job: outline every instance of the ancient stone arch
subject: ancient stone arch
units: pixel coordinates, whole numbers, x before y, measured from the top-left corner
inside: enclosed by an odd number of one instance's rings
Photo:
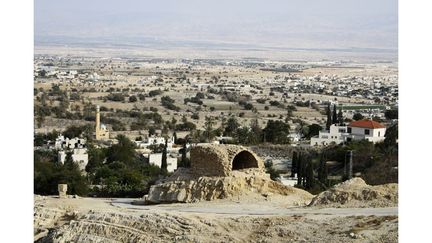
[[[231,163],[232,165],[232,170],[237,170],[249,168],[259,168],[257,158],[250,152],[246,150],[244,150],[235,155]]]
[[[192,147],[191,151],[191,167],[194,174],[202,176],[227,176],[231,174],[233,170],[239,170],[246,169],[258,172],[264,172],[264,163],[255,153],[242,146],[232,145],[200,145]]]

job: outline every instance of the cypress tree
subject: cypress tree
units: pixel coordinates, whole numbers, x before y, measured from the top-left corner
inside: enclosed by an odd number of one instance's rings
[[[168,171],[167,170],[167,140],[165,140],[165,145],[162,153],[161,170],[162,174],[165,175],[166,175]]]
[[[298,167],[297,163],[298,159],[297,156],[297,152],[295,151],[293,151],[292,160],[291,176],[292,177],[294,177],[296,172],[297,174],[298,172]]]
[[[297,161],[297,185],[300,186],[302,185],[302,168],[303,164],[302,162],[303,159],[302,156],[301,152],[298,156]]]
[[[320,163],[318,173],[318,180],[325,185],[327,185],[327,167],[325,161],[324,154],[321,154],[320,161]]]
[[[337,116],[338,116],[339,125],[344,125],[343,115],[342,110],[342,108],[340,108]]]
[[[187,150],[186,143],[187,145],[186,141],[183,145],[181,156],[181,163],[182,167],[189,167],[187,159]]]
[[[312,189],[314,186],[314,171],[313,164],[311,160],[309,160],[307,165],[306,172],[306,179],[307,177],[306,184],[306,188],[308,189]]]
[[[326,125],[326,130],[329,130],[332,123],[331,113],[330,104],[328,104],[326,111],[327,118]]]
[[[65,158],[64,165],[70,166],[72,163],[73,165],[72,152],[66,152],[66,156]]]
[[[307,176],[306,172],[307,174],[307,169],[308,157],[306,154],[302,159],[301,174],[302,172],[302,186],[305,187],[306,185]]]
[[[336,104],[334,104],[333,109],[333,110],[332,124],[337,124],[338,122],[337,113],[337,109]]]

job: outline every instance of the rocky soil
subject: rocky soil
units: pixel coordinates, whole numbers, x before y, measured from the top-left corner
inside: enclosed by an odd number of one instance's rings
[[[354,178],[339,184],[328,190],[321,193],[312,199],[310,206],[340,207],[391,207],[397,207],[398,203],[398,184],[394,183],[374,186],[367,185],[363,179],[359,178]]]
[[[87,198],[75,198],[60,199],[52,197],[36,198],[35,213],[35,227],[39,229],[35,234],[35,242],[398,242],[398,221],[397,216],[375,216],[371,215],[359,216],[346,216],[322,214],[305,214],[276,216],[268,215],[230,215],[206,213],[194,213],[178,212],[150,209],[146,210],[144,205],[142,209],[129,209],[114,207],[108,200]]]
[[[132,205],[130,200],[70,197],[64,198],[35,196],[34,231],[35,242],[394,242],[398,242],[397,184],[374,186],[367,185],[361,178],[355,178],[340,184],[314,197],[307,192],[290,187],[280,187],[279,183],[274,184],[263,178],[246,176],[240,172],[231,177],[229,182],[205,178],[201,179],[199,188],[202,192],[187,189],[196,197],[205,199],[205,195],[217,195],[221,192],[230,196],[223,199],[205,200],[194,203],[177,203],[153,205]],[[178,198],[180,193],[175,192],[180,188],[176,186],[170,193],[158,198],[166,198],[172,196]],[[175,181],[184,181],[188,179],[188,174],[177,174],[178,178],[170,178]],[[188,189],[191,184],[181,184]]]

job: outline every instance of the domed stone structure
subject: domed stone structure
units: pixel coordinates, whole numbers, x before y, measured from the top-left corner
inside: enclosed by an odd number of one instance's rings
[[[264,173],[264,162],[253,152],[244,147],[235,145],[199,145],[191,148],[191,163],[192,173],[199,176],[230,176],[233,170],[239,170],[253,172]]]

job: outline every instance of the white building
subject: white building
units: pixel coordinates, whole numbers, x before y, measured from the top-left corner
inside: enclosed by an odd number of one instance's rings
[[[63,135],[59,135],[56,139],[54,143],[54,149],[65,149],[84,148],[86,145],[86,139],[76,137],[71,139],[67,138],[66,139]]]
[[[344,142],[345,140],[344,136],[348,135],[347,130],[347,126],[340,126],[336,124],[334,124],[330,126],[330,130],[328,131],[320,131],[318,136],[314,137],[311,138],[311,146],[324,146],[328,145],[332,143],[339,144]]]
[[[296,143],[300,141],[301,139],[301,134],[297,133],[289,133],[291,134],[287,134],[289,135],[287,136],[291,143]]]
[[[135,141],[136,145],[140,148],[146,148],[151,145],[164,145],[165,143],[165,138],[160,136],[150,136],[152,137],[148,137],[141,141]],[[174,144],[174,137],[172,137],[168,139],[167,144],[167,149],[171,149],[173,144]]]
[[[386,127],[381,124],[372,120],[362,120],[360,121],[355,121],[350,123],[347,130],[348,134],[346,137],[346,141],[357,140],[361,140],[365,139],[369,141],[374,143],[383,141],[385,138]]]
[[[88,163],[88,156],[87,149],[85,148],[74,148],[72,152],[72,161],[75,163],[77,163],[81,171],[85,171],[85,169]],[[66,152],[62,150],[58,152],[58,159],[59,163],[64,164],[66,159]]]
[[[350,141],[355,140],[367,140],[374,143],[380,142],[384,140],[385,136],[386,128],[381,124],[372,120],[361,120],[352,122],[347,126],[339,126],[334,124],[330,126],[330,131],[320,131],[318,136],[311,138],[311,146],[324,146],[328,145],[332,143],[339,144]]]
[[[161,168],[162,162],[162,153],[153,153],[155,154],[151,154],[145,155],[148,159],[149,164],[155,165]],[[167,156],[167,171],[170,172],[174,172],[177,168],[177,158],[174,158],[168,155]]]

